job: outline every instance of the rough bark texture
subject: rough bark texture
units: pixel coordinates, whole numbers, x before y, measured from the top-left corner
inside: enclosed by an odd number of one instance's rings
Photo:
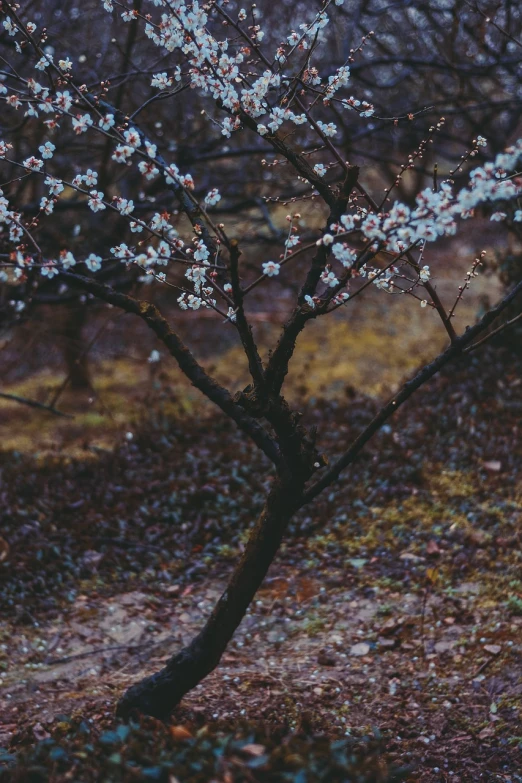
[[[87,311],[85,307],[79,304],[74,304],[66,313],[64,329],[62,333],[65,339],[63,352],[67,370],[68,384],[72,390],[83,390],[91,388],[87,354],[82,341],[82,333],[86,320]]]
[[[226,648],[262,582],[279,547],[290,518],[299,505],[303,487],[302,481],[282,481],[277,478],[258,519],[242,556],[225,591],[217,603],[205,626],[189,645],[172,657],[163,669],[139,682],[127,690],[117,705],[117,715],[125,719],[138,712],[162,719],[166,719],[186,693],[217,667]]]

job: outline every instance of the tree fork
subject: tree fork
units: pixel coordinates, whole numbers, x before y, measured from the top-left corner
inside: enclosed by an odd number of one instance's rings
[[[262,511],[251,533],[245,550],[224,592],[218,601],[205,625],[189,645],[173,656],[162,670],[138,682],[127,690],[117,704],[116,715],[126,719],[137,713],[147,714],[160,719],[166,719],[184,696],[218,666],[221,658],[261,584],[279,548],[285,531],[292,516],[300,506],[305,478],[276,479]]]

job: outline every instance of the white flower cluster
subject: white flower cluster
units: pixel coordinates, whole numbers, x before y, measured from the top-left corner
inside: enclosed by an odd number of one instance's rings
[[[341,218],[341,225],[331,227],[339,234],[359,229],[365,238],[373,242],[375,248],[382,246],[393,252],[402,252],[415,243],[432,242],[441,237],[455,234],[457,230],[457,220],[471,217],[476,207],[489,202],[511,201],[522,194],[521,181],[511,178],[507,174],[514,170],[522,156],[522,138],[504,152],[497,155],[495,160],[473,170],[470,175],[470,185],[455,194],[449,182],[443,182],[437,192],[428,187],[417,195],[415,210],[399,202],[395,203],[387,213],[369,213],[361,220],[358,215],[346,215]],[[353,260],[341,244],[335,244],[333,250],[334,254],[341,262]],[[497,211],[492,216],[493,220],[501,221],[507,217],[507,212]],[[334,237],[327,233],[320,242],[330,245]],[[515,220],[519,219],[516,211]]]
[[[215,307],[217,303],[214,299],[206,299],[196,295],[184,292],[178,297],[177,301],[181,309],[185,310],[189,309],[198,310],[201,308],[208,308]],[[213,292],[213,288],[203,288],[202,292],[206,297],[210,296]]]

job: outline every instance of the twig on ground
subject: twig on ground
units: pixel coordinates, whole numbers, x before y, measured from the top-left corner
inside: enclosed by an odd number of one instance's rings
[[[15,402],[52,413],[54,415],[65,418],[73,419],[75,417],[71,414],[68,414],[60,411],[51,406],[46,405],[42,403],[16,395],[4,392],[0,392],[0,398],[6,399]]]

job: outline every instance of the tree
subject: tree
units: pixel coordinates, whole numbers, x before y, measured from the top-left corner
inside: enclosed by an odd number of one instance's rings
[[[258,7],[229,13],[227,2],[185,5],[181,0],[153,0],[145,10],[139,1],[131,8],[115,0],[102,3],[116,24],[142,25],[148,41],[140,50],[139,84],[146,73],[154,92],[147,103],[178,96],[182,107],[187,87],[198,91],[205,120],[219,137],[247,139],[266,153],[262,160],[249,156],[249,167],[260,166],[253,184],[275,205],[281,193],[293,201],[280,257],[257,264],[244,256],[239,239],[232,237],[211,211],[219,204],[230,166],[211,170],[215,179],[205,198],[198,197],[197,179],[167,160],[168,138],[157,144],[141,126],[137,111],[130,115],[109,101],[105,82],[90,86],[75,77],[76,65],[67,53],[47,49],[47,34],[10,2],[2,1],[3,25],[14,44],[2,89],[9,110],[26,112],[20,126],[11,126],[11,137],[0,141],[0,153],[6,173],[0,204],[4,276],[38,288],[41,280],[54,279],[138,317],[156,334],[188,379],[253,441],[272,463],[272,484],[242,556],[204,628],[187,647],[173,656],[161,671],[130,687],[117,706],[122,717],[136,710],[159,717],[167,716],[183,696],[216,667],[276,554],[292,515],[339,479],[382,425],[425,383],[445,365],[477,347],[491,324],[521,294],[520,282],[474,325],[458,336],[451,319],[481,262],[480,256],[471,265],[468,280],[448,307],[438,296],[427,259],[433,242],[462,230],[483,210],[499,223],[522,221],[516,202],[522,182],[516,171],[522,155],[522,139],[469,173],[467,186],[455,189],[453,179],[487,145],[480,133],[455,169],[433,174],[410,206],[392,197],[403,176],[444,129],[444,119],[430,126],[415,153],[380,197],[371,193],[360,167],[344,159],[336,144],[338,114],[352,116],[361,126],[377,114],[371,102],[350,94],[350,66],[357,53],[351,50],[343,63],[324,78],[314,65],[327,41],[329,18],[335,19],[343,0],[326,1],[319,12],[309,10],[295,30],[269,32],[277,44],[275,54],[266,47]],[[298,338],[309,322],[348,306],[370,286],[402,298],[403,306],[419,306],[437,311],[448,338],[448,348],[414,375],[380,410],[373,420],[332,463],[320,450],[317,431],[303,424],[301,413],[285,400],[284,386]],[[237,393],[222,386],[204,369],[152,300],[162,290],[174,289],[181,310],[213,310],[223,329],[235,329],[243,347],[252,383]],[[247,297],[262,284],[269,286],[279,277],[292,281],[298,292],[275,346],[264,360],[247,309]],[[59,253],[49,235],[61,201],[73,197],[93,220],[91,231],[74,247],[61,235]],[[99,138],[110,151],[110,168],[81,170],[79,162],[59,153],[62,139],[66,148],[71,132],[81,139]],[[137,269],[142,279],[151,281],[150,297],[137,298],[106,283],[103,270]],[[310,203],[319,204],[322,228],[293,209],[299,199],[303,214]],[[96,227],[109,221],[115,232],[109,247]],[[28,189],[39,202],[38,212],[25,214]],[[394,127],[412,122],[407,116],[380,120]],[[139,190],[150,181],[158,182],[154,196]],[[303,228],[314,240],[303,244],[298,233]],[[155,207],[158,192],[161,196],[162,212]]]
[[[488,137],[493,153],[501,150],[520,125],[519,77],[522,60],[522,48],[519,43],[522,20],[515,3],[505,0],[488,23],[480,7],[465,0],[450,0],[442,4],[427,4],[418,0],[389,7],[354,0],[341,6],[321,34],[327,38],[313,53],[314,65],[325,78],[335,73],[336,61],[351,59],[350,89],[371,98],[378,115],[386,116],[391,105],[397,115],[423,117],[423,122],[394,125],[382,118],[359,124],[353,113],[330,109],[337,125],[336,146],[344,159],[370,161],[386,183],[395,179],[402,158],[421,145],[426,125],[444,115],[447,122],[437,135],[437,158],[459,163],[463,142],[480,132]],[[268,192],[265,171],[258,164],[258,157],[265,154],[264,147],[244,134],[235,134],[232,144],[201,116],[206,99],[183,83],[160,93],[150,85],[148,39],[139,15],[147,7],[137,1],[133,7],[138,13],[128,24],[100,25],[100,0],[88,0],[66,11],[61,0],[41,0],[34,14],[34,23],[47,25],[50,43],[59,40],[62,51],[75,52],[75,78],[78,84],[104,84],[104,92],[114,107],[139,120],[141,129],[158,145],[167,143],[177,165],[192,168],[198,197],[203,197],[212,182],[221,182],[226,169],[226,186],[221,191],[222,199],[212,210],[223,219],[230,214],[247,220],[251,228],[241,243],[251,265],[261,245],[280,247],[281,233],[261,195]],[[85,335],[95,298],[69,288],[67,282],[56,277],[13,287],[4,285],[4,301],[0,301],[0,323],[30,322],[42,304],[57,308],[62,326],[57,333],[68,373],[60,388],[92,388]],[[90,135],[86,146],[83,134],[59,133],[54,129],[58,150],[53,159],[54,176],[68,176],[69,161],[100,172],[100,189],[118,177],[120,165],[111,160],[111,142],[104,135]],[[93,224],[87,203],[72,193],[54,205],[61,221],[42,226],[41,242],[60,248],[60,236],[67,232],[71,251],[82,245]],[[294,18],[307,14],[307,6],[283,1],[277,5],[262,4],[264,41],[274,52],[279,44],[279,30],[292,28]],[[132,195],[136,214],[149,208],[152,197],[157,207],[168,204],[161,177],[148,181],[128,171],[120,195]],[[394,190],[409,206],[435,161],[428,146]],[[139,291],[138,270],[104,265],[103,280],[124,291]],[[97,247],[106,248],[117,238],[121,225],[101,212],[96,225]],[[30,132],[34,147],[43,142],[46,126],[26,123],[14,133],[15,150],[20,158],[25,134]],[[34,182],[19,182],[18,199],[24,206],[24,216],[39,214],[40,197],[32,198]],[[8,60],[16,45],[5,29],[2,42]],[[178,88],[182,99],[174,116],[169,111]],[[302,151],[314,149],[310,137]],[[296,196],[292,186],[286,193]]]

